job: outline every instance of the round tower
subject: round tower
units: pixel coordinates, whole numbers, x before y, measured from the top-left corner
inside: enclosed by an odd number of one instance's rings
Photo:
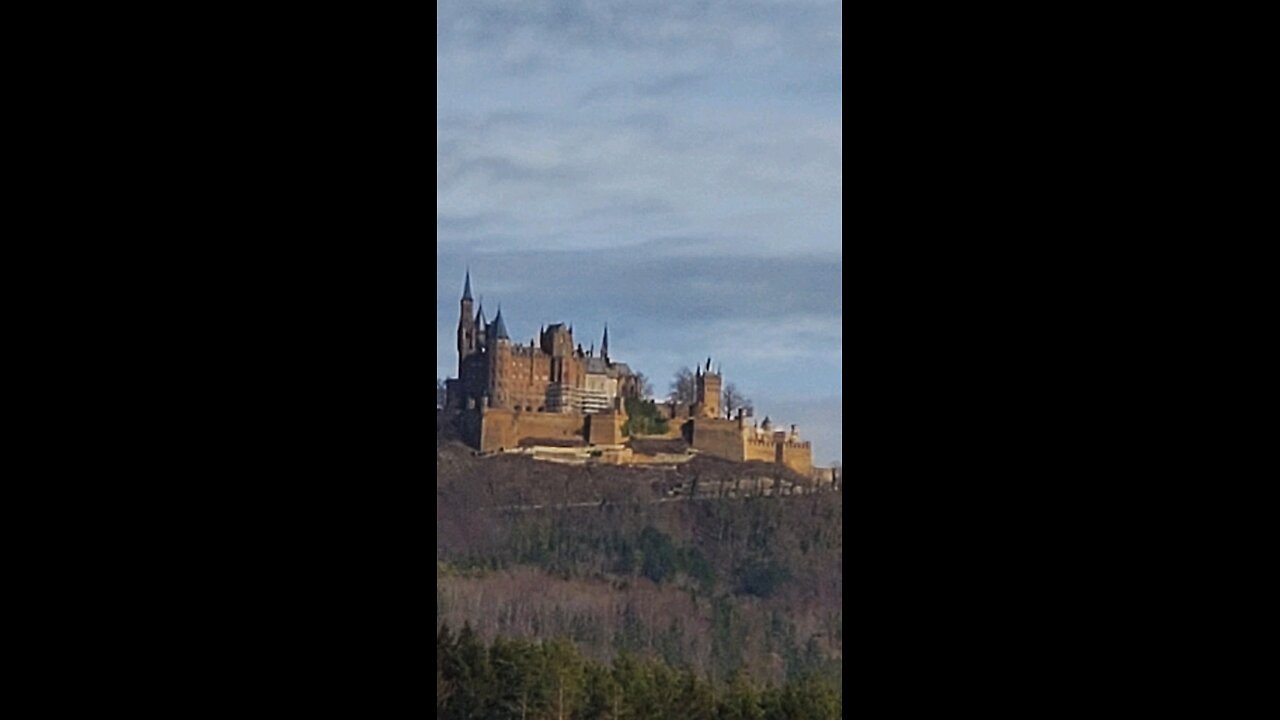
[[[510,401],[507,374],[512,366],[512,352],[511,341],[506,328],[500,306],[493,323],[488,326],[488,337],[486,341],[489,355],[489,378],[490,406],[495,407],[507,407]]]

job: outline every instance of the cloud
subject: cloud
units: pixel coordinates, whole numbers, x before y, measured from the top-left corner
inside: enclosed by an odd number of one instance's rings
[[[842,11],[840,2],[766,2],[747,0],[728,2],[645,2],[640,0],[588,1],[561,0],[512,2],[481,0],[447,0],[437,3],[437,42],[441,47],[480,47],[503,56],[511,47],[533,49],[545,46],[559,50],[588,49],[615,52],[709,53],[719,56],[786,50],[811,52],[816,44],[824,49],[839,42],[828,38],[828,30],[841,25]]]
[[[627,82],[608,82],[592,88],[582,95],[578,104],[581,107],[605,100],[621,99],[633,102],[638,99],[666,98],[696,90],[708,79],[705,74],[684,72],[668,74],[654,79],[639,79]]]
[[[527,341],[543,323],[573,322],[585,346],[595,341],[607,320],[616,355],[650,375],[661,390],[675,369],[711,355],[724,362],[726,375],[750,394],[781,403],[841,395],[842,336],[842,7],[839,2],[746,0],[670,2],[651,0],[443,0],[437,4],[437,372],[443,376],[455,371],[454,332],[464,267],[472,266],[474,288],[492,317],[500,300],[512,336]],[[838,447],[838,433],[821,447]]]

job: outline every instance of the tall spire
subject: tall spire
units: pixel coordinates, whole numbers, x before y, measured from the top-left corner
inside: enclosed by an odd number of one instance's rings
[[[471,287],[470,283],[469,268],[468,268],[466,273],[466,277],[463,295],[461,300],[472,301]]]
[[[603,357],[607,359],[609,350],[608,347],[608,333],[607,322],[604,327],[604,332],[601,351]]]

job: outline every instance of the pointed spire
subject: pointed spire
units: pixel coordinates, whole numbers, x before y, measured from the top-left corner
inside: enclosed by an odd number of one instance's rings
[[[476,319],[476,326],[482,328],[487,322],[483,310],[482,299],[479,304]]]
[[[496,339],[510,339],[506,329],[501,310],[501,305],[499,309],[494,321]]]
[[[469,266],[466,273],[466,277],[462,299],[462,300],[467,301],[472,300],[471,288],[469,272]]]
[[[602,356],[607,358],[609,350],[608,345],[608,328],[606,323],[604,327],[604,332],[602,346],[601,350]]]

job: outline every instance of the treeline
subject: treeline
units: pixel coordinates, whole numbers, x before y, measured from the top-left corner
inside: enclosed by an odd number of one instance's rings
[[[836,607],[816,615],[797,615],[793,609],[756,602],[742,603],[728,596],[696,601],[682,590],[642,581],[626,584],[559,580],[527,567],[479,575],[448,570],[438,575],[436,624],[448,623],[456,627],[468,622],[482,637],[571,638],[590,657],[604,662],[621,653],[655,656],[673,667],[691,667],[704,674],[723,678],[745,669],[756,681],[778,683],[817,672],[838,658],[842,640],[842,620]]]
[[[448,720],[490,719],[495,720],[592,720],[684,718],[690,720],[820,720],[840,718],[843,706],[838,662],[777,687],[757,687],[741,672],[721,681],[705,678],[686,667],[675,667],[657,659],[640,657],[623,651],[609,664],[596,663],[583,656],[573,642],[563,638],[536,642],[498,637],[487,646],[467,624],[457,634],[444,624],[437,631],[437,718]]]
[[[562,577],[633,576],[698,590],[704,597],[716,591],[767,598],[799,579],[800,587],[826,585],[838,588],[842,537],[840,498],[816,496],[784,502],[762,499],[731,503],[684,503],[660,506],[582,508],[563,512],[514,512],[501,516],[470,517],[466,541],[458,542],[447,535],[438,537],[437,558],[460,567],[495,570],[528,564]]]
[[[635,468],[566,466],[514,457],[477,459],[444,446],[437,456],[437,620],[456,628],[467,622],[486,640],[498,637],[537,640],[570,637],[592,661],[607,663],[620,654],[654,657],[673,667],[689,667],[704,677],[724,678],[742,670],[759,684],[791,681],[842,657],[842,495],[829,493],[780,498],[653,502],[664,497],[673,482],[692,487],[711,482],[731,482],[756,468],[702,457],[671,472]],[[607,500],[587,507],[557,507],[586,499]]]

